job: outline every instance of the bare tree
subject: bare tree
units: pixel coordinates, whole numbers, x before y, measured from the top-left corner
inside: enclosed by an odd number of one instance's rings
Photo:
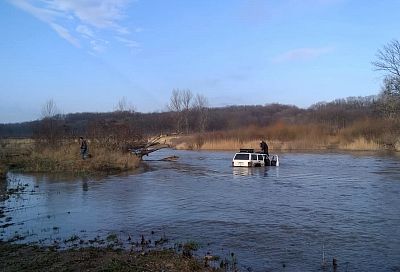
[[[194,108],[197,114],[198,120],[198,126],[199,132],[205,132],[206,128],[207,128],[208,116],[208,105],[209,107],[208,99],[204,95],[198,94],[195,96],[194,103]]]
[[[189,120],[190,115],[192,106],[193,94],[189,89],[187,89],[181,91],[182,109],[183,116],[185,125],[185,130],[187,135],[188,134],[190,129]]]
[[[400,42],[397,40],[393,40],[390,42],[381,49],[378,50],[377,57],[377,61],[371,62],[377,71],[382,71],[385,73],[383,83],[383,87],[380,94],[381,112],[385,117],[390,119],[397,118],[400,113]]]
[[[65,132],[66,126],[63,125],[63,121],[60,114],[58,107],[53,99],[48,99],[42,107],[41,112],[42,119],[40,121],[39,125],[37,129],[36,134],[37,139],[41,142],[45,142],[52,147],[56,145],[59,140],[63,137]]]
[[[190,110],[191,106],[191,104],[193,97],[193,93],[188,89],[186,89],[181,91],[181,97],[183,110],[187,110],[186,111]]]
[[[168,107],[171,111],[175,113],[176,127],[177,131],[180,132],[184,129],[184,131],[188,134],[190,130],[190,116],[192,111],[193,105],[193,93],[188,89],[181,90],[179,89],[173,89]]]
[[[131,113],[135,112],[135,108],[133,104],[129,102],[125,96],[123,96],[117,103],[115,107],[114,108],[116,112],[127,112]]]
[[[380,100],[381,112],[385,118],[390,119],[397,119],[400,114],[400,77],[386,77],[384,80],[383,85],[380,96]]]
[[[378,50],[377,55],[377,61],[372,62],[372,64],[375,68],[375,70],[380,71],[386,72],[388,77],[389,76],[400,77],[400,42],[397,40],[393,40],[390,42],[381,49]]]
[[[48,99],[42,107],[41,111],[41,115],[42,119],[50,118],[54,118],[55,116],[59,114],[59,110],[54,100],[52,99]]]
[[[181,131],[182,121],[182,102],[181,93],[179,89],[173,89],[172,92],[170,99],[170,104],[169,102],[168,108],[174,113],[174,117],[176,125],[176,132],[180,133],[179,132]]]
[[[182,104],[181,93],[179,89],[174,89],[173,88],[172,93],[168,107],[171,111],[177,112],[181,112],[182,108]]]

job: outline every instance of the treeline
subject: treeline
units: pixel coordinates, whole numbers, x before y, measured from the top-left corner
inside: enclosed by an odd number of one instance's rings
[[[104,113],[76,113],[63,115],[57,114],[44,117],[41,120],[16,124],[0,124],[0,134],[1,138],[10,137],[27,137],[35,139],[39,143],[57,145],[58,141],[65,139],[76,139],[81,136],[96,140],[111,150],[120,150],[137,143],[149,136],[178,134],[179,135],[191,134],[204,135],[196,138],[196,146],[201,146],[202,142],[217,139],[246,141],[264,138],[269,140],[288,141],[310,140],[310,147],[313,141],[322,141],[328,145],[338,141],[342,144],[346,144],[361,138],[367,141],[372,141],[387,149],[397,149],[400,132],[400,112],[387,114],[384,96],[381,92],[380,96],[356,97],[351,97],[330,102],[321,102],[304,109],[289,105],[275,104],[232,106],[215,108],[205,107],[199,114],[199,108],[193,106],[184,111],[172,111],[149,113],[141,113],[130,110],[120,110]]]
[[[168,134],[176,133],[183,134],[201,132],[238,129],[250,126],[266,127],[282,121],[287,124],[322,124],[328,127],[333,132],[347,127],[358,121],[368,119],[385,119],[380,112],[381,99],[375,95],[368,97],[352,97],[344,99],[339,99],[332,102],[323,102],[313,105],[307,109],[302,109],[292,105],[273,104],[232,106],[213,108],[207,108],[207,120],[203,120],[199,125],[199,117],[196,113],[196,108],[188,109],[187,116],[183,117],[177,116],[180,112],[172,111],[149,113],[142,113],[131,111],[118,111],[103,113],[75,113],[63,115],[59,114],[36,121],[12,124],[0,124],[0,137],[34,137],[39,134],[46,134],[50,141],[54,138],[65,137],[69,138],[81,136],[94,137],[108,137],[118,131],[118,135],[125,138],[141,135]]]

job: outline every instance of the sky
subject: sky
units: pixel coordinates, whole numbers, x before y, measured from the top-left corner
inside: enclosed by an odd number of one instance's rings
[[[400,39],[400,0],[200,0],[1,0],[0,8],[0,123],[8,123],[35,120],[41,117],[41,108],[50,99],[54,100],[61,113],[113,111],[118,101],[123,98],[139,112],[153,112],[166,110],[173,89],[189,89],[208,98],[210,106],[217,107],[229,105],[283,103],[305,108],[315,103],[353,96],[377,95],[381,87],[382,75],[372,69],[371,62],[376,59],[377,50],[394,39]]]

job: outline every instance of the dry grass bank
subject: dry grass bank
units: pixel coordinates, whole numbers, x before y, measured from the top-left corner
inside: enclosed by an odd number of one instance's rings
[[[26,172],[68,172],[79,173],[102,172],[119,172],[133,169],[138,167],[139,163],[139,159],[135,156],[128,153],[123,153],[119,151],[113,151],[98,144],[89,145],[90,158],[83,160],[80,155],[80,151],[79,144],[74,142],[66,142],[54,147],[35,145],[32,143],[22,147],[20,143],[11,141],[2,151],[0,155],[0,161],[11,169]]]
[[[289,125],[279,122],[271,126],[261,128],[252,126],[238,130],[223,131],[219,131],[180,137],[170,140],[171,144],[178,149],[219,150],[237,150],[240,148],[252,148],[258,151],[260,140],[266,140],[269,146],[270,150],[321,150],[334,149],[341,150],[370,151],[385,150],[400,151],[400,137],[398,132],[400,126],[394,122],[370,120],[366,119],[342,129],[333,129],[327,126],[311,124],[299,125]]]
[[[215,140],[207,141],[199,148],[190,148],[194,145],[178,145],[178,149],[187,146],[191,147],[188,149],[211,150],[238,150],[241,148],[251,148],[256,150],[260,149],[260,140],[241,141],[232,139],[233,140]],[[284,141],[272,140],[268,141],[269,149],[272,150],[316,150],[327,149],[326,144],[322,143],[311,143],[305,140]]]
[[[360,137],[348,143],[341,143],[339,144],[338,149],[343,150],[363,151],[378,151],[383,149],[381,145],[378,143],[374,141],[365,139],[366,138]]]
[[[366,138],[361,137],[351,141],[341,141],[336,137],[330,137],[328,138],[316,141],[311,141],[307,139],[300,139],[289,141],[269,140],[266,137],[270,150],[288,151],[303,150],[330,150],[334,149],[338,150],[369,151],[377,151],[386,149],[382,145],[374,141],[364,139]],[[199,148],[194,144],[192,140],[188,139],[189,143],[181,143],[177,145],[177,149],[186,149],[209,150],[238,150],[241,148],[252,148],[259,151],[260,140],[243,141],[237,140],[217,140],[219,139],[205,141],[203,145]],[[396,147],[396,151],[400,151],[400,144]]]

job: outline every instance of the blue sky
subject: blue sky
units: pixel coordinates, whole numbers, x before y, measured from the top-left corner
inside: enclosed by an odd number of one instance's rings
[[[164,111],[173,88],[189,89],[208,97],[211,107],[237,104],[264,104],[277,102],[305,107],[320,101],[328,101],[343,97],[373,95],[379,92],[382,76],[373,71],[370,62],[374,60],[376,51],[392,39],[400,39],[399,0],[370,1],[354,0],[184,0],[5,0],[0,2],[0,102],[0,123],[34,120],[40,118],[41,106],[52,98],[63,113],[78,112],[111,111],[123,96],[140,112]]]

